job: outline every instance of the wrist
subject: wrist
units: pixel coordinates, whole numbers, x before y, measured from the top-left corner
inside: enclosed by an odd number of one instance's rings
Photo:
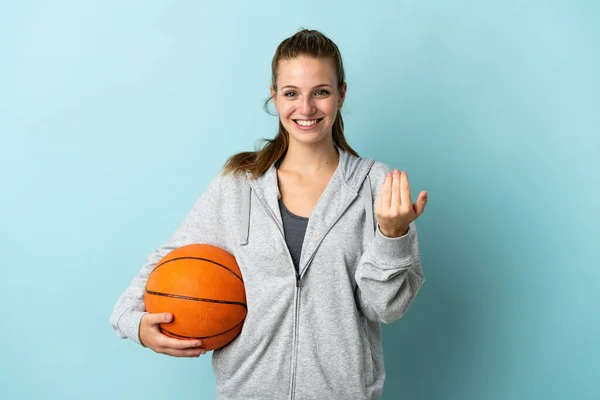
[[[386,229],[379,226],[379,228],[381,232],[385,237],[392,238],[397,238],[405,235],[408,233],[409,227],[403,227],[392,229]]]

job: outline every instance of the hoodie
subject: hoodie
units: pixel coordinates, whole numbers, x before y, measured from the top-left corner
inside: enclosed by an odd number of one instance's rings
[[[381,324],[398,320],[407,310],[424,282],[415,223],[411,223],[407,234],[398,238],[387,238],[379,230],[374,213],[375,203],[389,166],[375,160],[356,157],[338,147],[339,159],[335,172],[311,213],[306,230],[297,272],[286,244],[278,201],[280,197],[275,164],[254,180],[247,174],[218,174],[211,182],[167,242],[157,247],[117,301],[110,318],[110,324],[120,338],[128,338],[141,345],[139,334],[140,319],[146,313],[143,298],[147,278],[162,257],[180,246],[195,243],[213,244],[233,254],[241,270],[246,292],[247,314],[240,334],[228,345],[213,352],[212,361],[218,400],[306,399],[353,400],[379,399],[386,375],[382,347]]]

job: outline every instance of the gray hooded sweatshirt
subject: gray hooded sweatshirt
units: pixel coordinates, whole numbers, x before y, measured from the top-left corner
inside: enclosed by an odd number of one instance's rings
[[[407,310],[424,281],[420,260],[415,223],[411,223],[407,234],[398,238],[387,238],[380,232],[374,216],[375,202],[389,166],[370,159],[358,158],[337,147],[339,154],[338,166],[310,216],[304,239],[297,273],[285,241],[278,200],[280,196],[275,165],[255,180],[244,174],[216,176],[168,241],[156,249],[119,299],[109,321],[119,337],[139,342],[140,321],[145,312],[143,297],[147,278],[160,259],[175,248],[192,243],[205,243],[221,247],[234,255],[242,273],[247,297],[247,314],[241,333],[228,345],[213,352],[212,362],[217,388],[217,398],[223,400],[308,399],[349,400],[379,399],[382,391],[385,375],[380,323],[389,323],[400,318]]]

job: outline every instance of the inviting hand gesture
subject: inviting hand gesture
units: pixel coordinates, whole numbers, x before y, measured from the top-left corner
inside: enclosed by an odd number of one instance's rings
[[[387,237],[393,238],[405,235],[408,231],[409,224],[423,213],[427,200],[427,191],[422,191],[419,195],[416,203],[412,203],[412,200],[408,178],[406,172],[395,170],[387,174],[378,197],[376,207],[376,217],[381,233]]]

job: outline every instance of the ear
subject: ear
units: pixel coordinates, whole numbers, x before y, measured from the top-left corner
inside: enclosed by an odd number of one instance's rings
[[[339,91],[339,95],[338,108],[341,109],[343,105],[345,99],[347,88],[347,84],[345,81],[342,87]]]
[[[270,87],[270,92],[271,98],[277,109],[276,92],[276,91],[272,84]]]

